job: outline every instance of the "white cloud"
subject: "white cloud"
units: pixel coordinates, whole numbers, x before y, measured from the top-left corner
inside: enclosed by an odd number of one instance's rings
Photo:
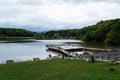
[[[11,0],[0,0],[0,25],[3,27],[18,27],[23,28],[24,25],[24,28],[32,29],[34,28],[38,30],[43,30],[59,29],[76,28],[80,28],[86,26],[90,24],[96,23],[97,21],[109,19],[120,18],[120,5],[120,1],[116,0],[78,0],[58,0],[60,1],[54,0]]]

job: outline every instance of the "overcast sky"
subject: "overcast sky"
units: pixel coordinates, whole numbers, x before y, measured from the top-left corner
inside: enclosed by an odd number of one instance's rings
[[[80,28],[97,23],[98,21],[111,19],[120,18],[120,0],[0,0],[0,27],[10,27],[19,28],[23,28],[31,30],[42,31],[60,29],[67,29]]]

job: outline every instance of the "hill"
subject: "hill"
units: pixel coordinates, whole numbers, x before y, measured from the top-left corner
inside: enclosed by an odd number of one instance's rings
[[[113,19],[115,20],[111,20],[101,21],[97,23],[97,24],[82,28],[82,29],[66,30],[50,31],[41,34],[41,38],[50,39],[65,38],[80,39],[85,41],[89,41],[100,42],[111,45],[119,45],[120,43],[120,19]]]

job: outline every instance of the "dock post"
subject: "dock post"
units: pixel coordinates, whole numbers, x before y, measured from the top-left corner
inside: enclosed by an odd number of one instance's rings
[[[94,56],[91,56],[91,62],[94,63],[95,61]]]
[[[64,59],[64,54],[62,54],[62,59]]]

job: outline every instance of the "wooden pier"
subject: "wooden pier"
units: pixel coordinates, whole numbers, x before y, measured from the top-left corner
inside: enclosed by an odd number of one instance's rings
[[[54,44],[56,45],[52,44],[54,45],[46,45],[46,46],[49,50],[58,51],[58,52],[66,55],[69,56],[64,58],[69,59],[75,60],[73,59],[82,60],[89,61],[89,59],[93,56],[95,60],[100,61],[106,61],[112,63],[110,62],[114,61],[118,63],[120,63],[120,51],[113,51],[110,49],[106,49],[92,48],[83,47],[72,45],[59,45],[61,44],[58,45]],[[76,54],[75,52],[71,52],[71,50],[80,50],[85,52],[82,54]],[[92,53],[86,52],[88,51],[86,50],[90,51],[88,50],[95,51]]]
[[[88,53],[90,54],[84,54],[87,50],[90,51],[110,51],[110,49],[106,49],[92,48],[82,47],[74,45],[68,45],[54,44],[49,44],[51,45],[47,45],[45,46],[49,49],[48,50],[56,51],[62,54],[63,56],[63,54],[67,56],[71,57],[75,58],[73,57],[80,58],[78,57],[87,58],[93,55],[93,54]],[[82,51],[86,51],[81,55],[75,52],[71,52],[74,51],[78,51],[76,50]]]
[[[120,55],[120,51],[113,51],[109,49],[106,49],[92,48],[83,47],[71,45],[58,45],[54,44],[56,45],[46,45],[46,46],[48,49],[49,50],[57,51],[58,52],[66,55],[69,56],[64,58],[68,59],[66,58],[70,59],[74,59],[81,60],[89,61],[89,60],[92,56],[96,59],[95,60],[101,61],[105,61],[110,62],[115,60],[119,62],[116,63],[120,62],[120,57],[119,59]],[[73,50],[79,50],[84,51],[83,54],[79,54],[75,52],[70,51]],[[96,51],[92,53],[87,52],[88,51]]]
[[[68,51],[66,50],[68,49],[65,49],[59,46],[53,45],[46,45],[46,46],[48,49],[49,50],[57,51],[68,56],[74,56],[74,54],[72,54]]]

